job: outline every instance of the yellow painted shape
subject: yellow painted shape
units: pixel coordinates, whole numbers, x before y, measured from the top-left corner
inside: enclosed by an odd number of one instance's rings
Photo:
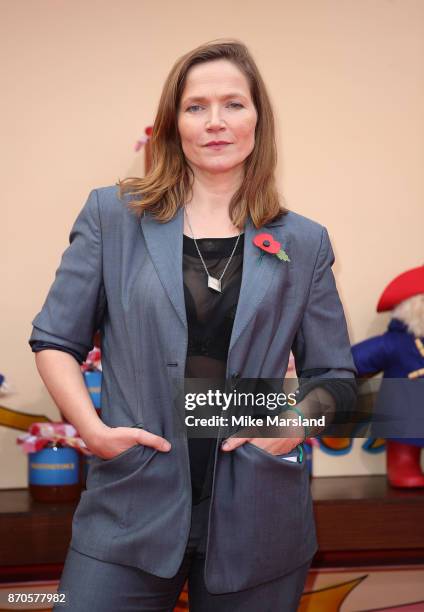
[[[347,582],[317,590],[318,591],[307,592],[303,594],[299,605],[298,612],[339,612],[340,609],[343,602],[346,598],[367,576],[363,576]]]

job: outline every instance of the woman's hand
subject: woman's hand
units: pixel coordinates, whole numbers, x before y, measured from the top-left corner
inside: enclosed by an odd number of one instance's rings
[[[254,438],[243,438],[229,437],[221,446],[222,450],[226,452],[231,451],[240,446],[246,442],[250,442],[255,445],[261,448],[267,452],[274,455],[279,455],[288,453],[292,450],[299,444],[304,441],[304,437],[276,438],[252,437]]]
[[[111,427],[104,425],[91,436],[89,440],[84,440],[89,450],[102,459],[110,459],[125,451],[136,444],[140,444],[154,448],[159,451],[166,452],[170,450],[171,444],[165,439],[159,436],[136,427]]]
[[[244,428],[226,439],[221,446],[223,451],[231,451],[245,443],[249,442],[259,447],[270,454],[275,455],[282,455],[290,452],[298,445],[305,440],[305,428],[301,425],[292,425],[288,428],[282,429],[278,427],[250,427]],[[259,431],[263,434],[260,437],[253,435]],[[249,433],[250,437],[241,437],[244,433]],[[286,436],[288,432],[291,437],[282,437],[283,431]]]

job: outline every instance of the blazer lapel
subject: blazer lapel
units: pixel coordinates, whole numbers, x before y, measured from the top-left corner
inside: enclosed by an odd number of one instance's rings
[[[261,256],[262,251],[253,243],[254,236],[261,233],[271,233],[278,238],[273,229],[284,224],[284,218],[268,224],[260,229],[256,229],[250,217],[246,221],[245,232],[242,279],[238,303],[230,341],[229,352],[255,313],[262,300],[266,300],[267,292],[277,268],[283,274],[287,274],[287,262],[281,262],[275,255],[265,253]],[[287,247],[287,240],[283,246]]]
[[[148,250],[163,286],[181,321],[187,330],[187,324],[184,294],[182,257],[183,253],[183,207],[181,207],[170,221],[165,223],[157,222],[148,211],[142,217],[141,226]],[[260,258],[262,251],[253,244],[253,239],[256,234],[270,232],[275,228],[284,225],[284,217],[257,230],[249,216],[245,226],[242,279],[238,303],[231,336],[229,350],[230,351],[249,321],[253,316],[261,301],[265,299],[274,274],[278,268],[281,274],[287,274],[287,262],[281,262],[276,256],[266,253]],[[285,239],[284,245],[285,249],[288,243]]]
[[[141,225],[149,253],[163,286],[181,321],[187,330],[187,325],[184,292],[182,256],[183,246],[183,210],[181,206],[172,219],[165,223],[158,222],[148,211],[141,218]]]

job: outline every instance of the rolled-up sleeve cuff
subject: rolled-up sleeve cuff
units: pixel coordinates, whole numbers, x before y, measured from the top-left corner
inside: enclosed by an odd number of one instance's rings
[[[74,356],[81,365],[85,361],[87,354],[87,350],[85,346],[79,344],[46,331],[34,326],[33,330],[28,342],[33,352],[37,352],[46,348],[54,348],[68,352]]]

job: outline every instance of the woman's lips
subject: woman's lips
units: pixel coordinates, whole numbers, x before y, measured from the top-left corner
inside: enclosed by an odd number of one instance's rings
[[[207,148],[215,150],[220,150],[231,144],[232,143],[223,143],[219,144],[214,144],[206,145]]]

